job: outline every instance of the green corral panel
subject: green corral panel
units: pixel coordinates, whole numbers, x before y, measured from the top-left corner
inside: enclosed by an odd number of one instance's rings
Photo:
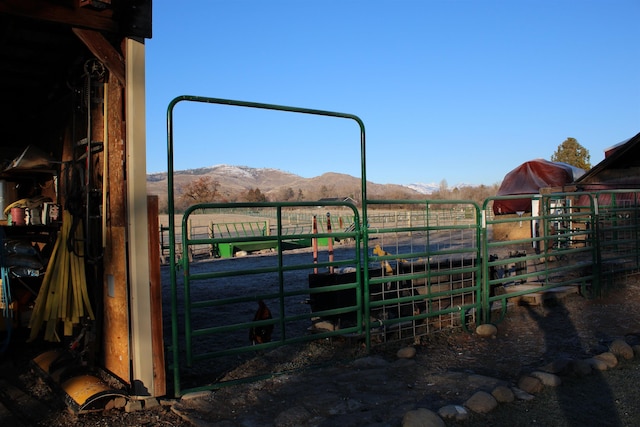
[[[251,252],[268,249],[277,249],[277,240],[269,240],[267,241],[240,242],[226,243],[219,243],[218,246],[219,254],[221,258],[232,258],[236,252],[241,251]],[[306,247],[311,247],[312,243],[311,239],[297,239],[283,242],[283,250],[288,250]],[[326,247],[329,243],[329,238],[318,238],[318,247]]]

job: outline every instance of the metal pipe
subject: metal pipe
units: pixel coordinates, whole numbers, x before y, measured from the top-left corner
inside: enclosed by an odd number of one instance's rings
[[[328,238],[328,249],[329,263],[333,263],[334,259],[333,244],[333,239],[330,235]],[[332,232],[331,227],[331,219],[330,214],[328,211],[326,215],[327,217],[327,233],[331,233]],[[329,273],[333,274],[334,273],[334,269],[333,265],[329,265]]]
[[[317,238],[313,236],[312,240],[313,254],[313,264],[317,266],[318,260],[318,245]],[[315,214],[313,217],[312,230],[312,234],[316,235],[318,233],[317,222],[317,218]],[[314,274],[318,274],[318,270],[316,266],[314,269]]]

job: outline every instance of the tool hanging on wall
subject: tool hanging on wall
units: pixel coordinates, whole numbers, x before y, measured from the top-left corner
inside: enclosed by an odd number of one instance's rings
[[[72,336],[73,328],[78,325],[86,318],[94,320],[94,316],[89,297],[85,273],[83,227],[79,226],[72,231],[73,223],[77,224],[70,211],[64,210],[62,228],[58,234],[34,308],[29,324],[31,341],[37,337],[43,325],[46,326],[44,336],[45,341],[59,342],[58,324],[63,323],[64,336]],[[73,248],[69,247],[69,241],[73,241]]]
[[[102,258],[104,246],[104,225],[103,210],[106,194],[104,186],[104,180],[107,162],[105,149],[107,138],[107,71],[104,65],[96,59],[92,58],[84,63],[83,90],[84,111],[86,115],[86,136],[78,143],[78,147],[83,148],[85,152],[76,159],[84,164],[84,221],[85,254],[88,262],[94,263]],[[94,117],[92,110],[99,105],[103,106],[101,126],[103,130],[101,135],[102,141],[96,141],[94,130],[100,127],[96,122],[100,118]],[[102,153],[102,168],[99,167],[100,158],[97,153]]]
[[[4,260],[4,251],[0,249],[0,275],[0,303],[6,334],[4,340],[0,346],[0,354],[4,353],[8,350],[11,339],[13,324],[13,312],[11,304],[12,302],[11,290],[9,278]],[[5,238],[3,229],[0,227],[0,241],[4,241]]]

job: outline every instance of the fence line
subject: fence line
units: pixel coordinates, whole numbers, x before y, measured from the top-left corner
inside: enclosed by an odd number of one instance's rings
[[[176,260],[184,271],[182,283],[175,283],[184,293],[171,303],[184,307],[184,315],[171,322],[180,327],[182,337],[172,339],[175,347],[173,367],[188,376],[176,375],[176,395],[184,392],[180,377],[193,389],[209,389],[239,382],[253,381],[261,375],[244,377],[233,365],[259,351],[326,338],[341,337],[363,342],[367,349],[397,341],[418,343],[430,334],[456,328],[470,331],[479,324],[500,322],[514,303],[535,303],[575,292],[591,299],[610,289],[623,275],[637,272],[640,266],[640,220],[638,192],[625,192],[577,193],[492,197],[479,206],[472,201],[369,201],[366,228],[353,205],[326,203],[321,215],[317,202],[244,204],[244,209],[260,213],[262,219],[236,223],[194,222],[201,210],[237,209],[237,204],[196,205],[185,214],[177,242],[189,255]],[[275,244],[267,257],[245,257],[243,261],[225,261],[219,249],[228,244],[237,249]],[[492,205],[511,199],[526,199],[532,210],[495,215]],[[247,341],[247,331],[269,330],[269,340],[252,344]],[[270,317],[251,319],[260,300],[270,308]],[[209,373],[215,371],[220,375],[203,386],[200,365]],[[331,242],[311,257],[311,242]],[[331,216],[332,231],[323,226],[326,211],[342,212]],[[234,250],[226,254],[229,259],[240,253]],[[319,229],[311,229],[315,215]],[[288,251],[293,248],[310,248],[304,251]]]

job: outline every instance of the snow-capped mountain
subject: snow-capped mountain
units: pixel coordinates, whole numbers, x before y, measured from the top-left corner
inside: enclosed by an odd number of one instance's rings
[[[411,184],[405,185],[406,187],[411,189],[419,193],[424,194],[431,194],[439,190],[440,186],[439,184],[435,183],[415,183]]]

